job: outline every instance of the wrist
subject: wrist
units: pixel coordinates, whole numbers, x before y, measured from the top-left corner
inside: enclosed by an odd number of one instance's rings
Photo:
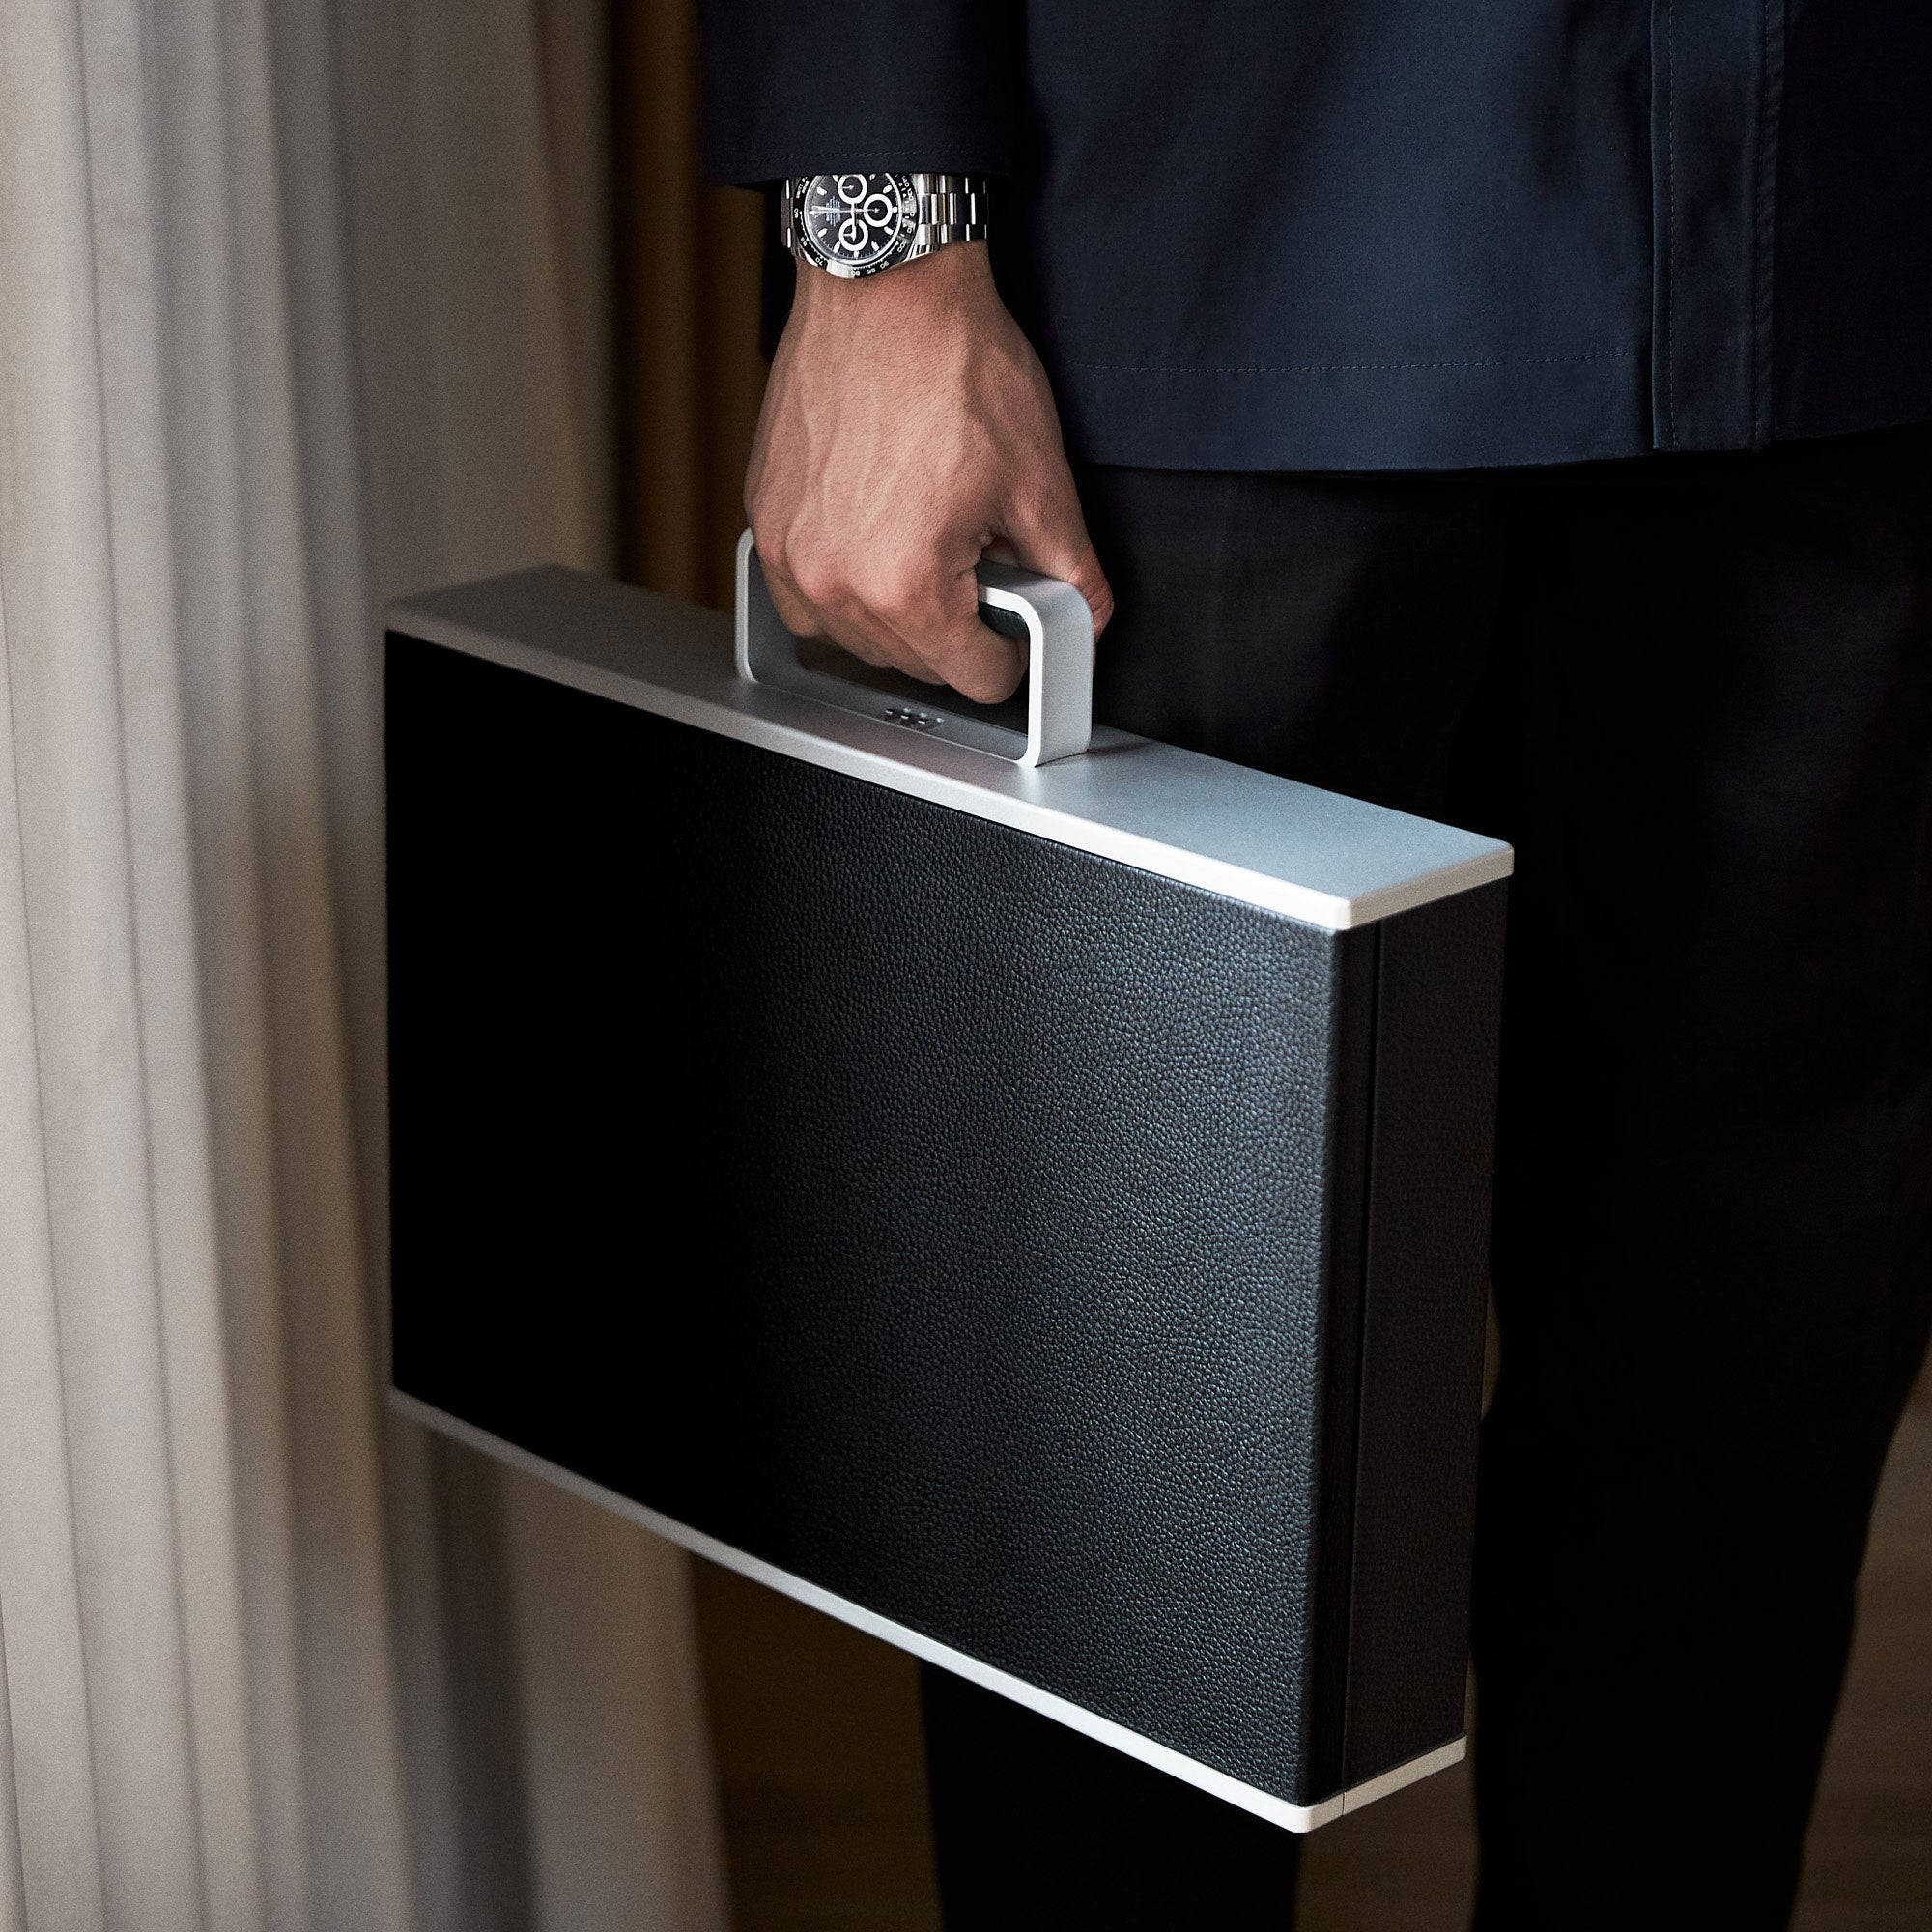
[[[838,278],[803,261],[796,265],[795,310],[807,317],[832,317],[862,312],[872,316],[900,307],[910,310],[971,304],[994,292],[988,243],[975,241],[951,245],[873,276],[854,279]]]

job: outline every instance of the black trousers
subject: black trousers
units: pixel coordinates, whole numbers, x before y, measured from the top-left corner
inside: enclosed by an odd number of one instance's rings
[[[1909,430],[1740,456],[1672,457],[1555,471],[1350,478],[1089,470],[1081,490],[1120,611],[1100,649],[1098,714],[1135,731],[1508,838],[1519,852],[1511,913],[1493,1271],[1503,1359],[1484,1439],[1475,1626],[1481,1928],[1780,1927],[1790,1916],[1808,1809],[1849,1648],[1856,1580],[1880,1465],[1932,1328],[1932,433]],[[1293,1916],[1294,1840],[979,1691],[932,1675],[925,1706],[940,1874],[949,1929],[1285,1927]]]

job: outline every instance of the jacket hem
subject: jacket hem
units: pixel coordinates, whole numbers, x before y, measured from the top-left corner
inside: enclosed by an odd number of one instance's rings
[[[1648,345],[1518,359],[1385,359],[1189,368],[1055,359],[1050,365],[1068,450],[1075,458],[1104,464],[1173,469],[1259,470],[1414,470],[1549,465],[1641,455],[1653,448],[1648,388]]]

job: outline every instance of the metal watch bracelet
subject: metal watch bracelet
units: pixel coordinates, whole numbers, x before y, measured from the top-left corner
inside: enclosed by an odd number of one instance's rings
[[[902,252],[895,252],[888,266],[918,259],[950,244],[987,240],[990,194],[990,178],[980,175],[913,172],[898,178],[911,186],[914,218],[910,240]],[[782,182],[781,195],[781,245],[796,259],[813,261],[811,253],[801,251],[798,228],[799,198],[810,178],[793,177]]]
[[[985,176],[914,173],[911,178],[916,199],[916,224],[911,255],[918,255],[952,243],[986,240],[988,228],[989,183]]]

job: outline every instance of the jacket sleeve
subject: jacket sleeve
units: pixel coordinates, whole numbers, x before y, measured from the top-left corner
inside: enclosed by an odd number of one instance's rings
[[[750,185],[844,168],[1011,174],[1014,166],[1018,118],[1019,0],[701,0],[706,172],[715,183]]]

